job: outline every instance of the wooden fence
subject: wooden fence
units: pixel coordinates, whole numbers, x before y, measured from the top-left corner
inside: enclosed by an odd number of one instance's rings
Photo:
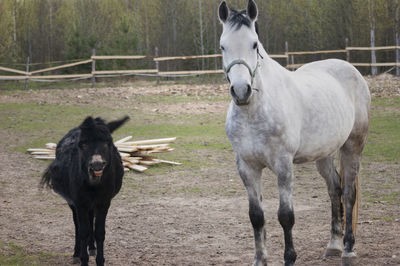
[[[222,69],[197,70],[163,71],[159,71],[159,62],[164,61],[210,58],[222,57],[221,54],[200,55],[190,56],[158,57],[156,48],[156,57],[151,57],[142,55],[120,56],[107,56],[95,55],[94,49],[90,59],[43,69],[33,71],[29,71],[29,59],[26,67],[26,71],[19,70],[0,66],[0,71],[9,72],[19,75],[0,75],[0,80],[30,80],[36,81],[43,80],[84,79],[92,79],[92,86],[95,87],[95,77],[108,77],[118,75],[145,75],[158,77],[171,77],[191,75],[216,74],[224,73]],[[285,54],[270,54],[269,57],[277,59],[286,59],[286,69],[297,69],[306,63],[295,63],[295,56],[303,55],[332,54],[342,53],[346,55],[346,59],[352,64],[357,67],[393,67],[400,68],[399,58],[396,56],[396,62],[378,63],[372,63],[350,62],[350,51],[367,51],[390,50],[400,50],[400,46],[385,46],[383,47],[346,47],[346,49],[338,50],[309,51],[285,52]],[[96,70],[96,61],[103,60],[118,60],[151,60],[155,63],[155,67],[151,69],[117,70],[104,70],[100,71]],[[44,75],[37,75],[42,73],[76,66],[85,64],[92,64],[92,70],[90,73],[82,74]]]

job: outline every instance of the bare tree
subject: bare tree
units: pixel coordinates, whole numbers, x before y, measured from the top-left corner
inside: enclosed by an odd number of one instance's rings
[[[203,29],[202,12],[202,0],[198,0],[199,6],[199,20],[200,36],[201,54],[202,55],[204,55],[204,50],[203,33]],[[202,58],[202,69],[204,69],[204,67],[205,63],[204,58]]]
[[[369,0],[368,3],[369,12],[370,32],[371,44],[371,48],[374,48],[375,46],[375,28],[376,24],[374,11],[375,5],[374,1],[373,0]],[[374,64],[376,63],[376,59],[375,50],[371,50],[371,63]],[[377,74],[377,70],[376,66],[371,66],[371,75],[374,76]]]
[[[400,76],[400,69],[399,65],[398,65],[400,61],[399,48],[400,44],[399,27],[399,8],[400,10],[399,0],[396,0],[395,9],[395,26],[394,24],[395,32],[395,38],[396,46],[398,46],[396,50],[396,64],[397,62],[396,69],[396,76]]]

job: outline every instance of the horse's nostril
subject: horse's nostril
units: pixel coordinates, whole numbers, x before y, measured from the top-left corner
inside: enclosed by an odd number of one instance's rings
[[[237,98],[237,95],[236,94],[233,86],[230,87],[230,92],[233,98]]]
[[[245,99],[246,98],[250,97],[252,90],[251,85],[247,85],[247,90],[246,95]]]
[[[89,165],[89,166],[92,170],[99,171],[103,169],[105,165],[105,162],[95,161],[97,162],[91,162]]]

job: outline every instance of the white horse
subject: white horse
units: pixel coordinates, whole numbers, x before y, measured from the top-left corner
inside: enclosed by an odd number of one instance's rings
[[[262,200],[261,181],[262,169],[268,167],[277,176],[280,200],[278,218],[284,232],[285,246],[284,257],[285,265],[293,265],[296,259],[292,238],[292,228],[294,224],[294,214],[292,201],[293,183],[293,164],[315,161],[319,173],[325,179],[331,201],[332,212],[331,237],[326,252],[326,256],[342,254],[342,258],[355,257],[353,249],[355,241],[352,225],[352,212],[356,197],[355,179],[359,172],[361,153],[365,144],[369,125],[370,93],[367,85],[361,74],[350,64],[344,61],[333,59],[310,63],[293,72],[288,71],[270,58],[259,41],[256,26],[258,10],[253,0],[249,0],[247,9],[242,11],[229,10],[224,0],[219,7],[219,18],[223,26],[220,44],[223,56],[223,66],[230,85],[231,102],[226,121],[226,133],[236,154],[236,161],[239,174],[248,192],[250,220],[253,226],[255,241],[255,258],[254,265],[267,265],[265,220],[261,204]],[[341,168],[343,172],[343,187],[333,162],[333,155],[339,150]],[[341,244],[343,211],[341,197],[343,197],[345,212],[345,232],[343,240],[344,250]]]

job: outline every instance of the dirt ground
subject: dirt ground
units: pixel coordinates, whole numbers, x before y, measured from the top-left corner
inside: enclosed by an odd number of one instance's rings
[[[205,150],[198,150],[198,156],[208,156],[211,161],[220,161],[218,166],[205,167],[193,174],[191,170],[175,168],[167,173],[149,175],[130,172],[126,174],[122,191],[113,200],[107,220],[107,232],[105,246],[106,265],[250,265],[253,258],[253,234],[248,215],[247,194],[237,174],[232,150],[224,151],[219,154],[210,154]],[[39,178],[47,164],[31,159],[27,154],[10,151],[11,142],[1,141],[0,146],[0,241],[15,243],[29,252],[43,252],[57,255],[48,260],[50,265],[69,265],[73,249],[73,226],[71,213],[65,202],[58,195],[38,189]],[[66,105],[78,105],[95,104],[115,107],[129,103],[135,108],[146,108],[150,111],[171,114],[177,111],[189,113],[226,112],[228,104],[225,86],[166,85],[158,86],[153,85],[119,87],[118,88],[59,90],[38,90],[27,93],[18,92],[0,96],[0,103],[42,103]],[[295,248],[298,254],[297,265],[342,265],[340,258],[325,259],[323,255],[330,236],[330,203],[324,181],[318,175],[313,164],[296,165],[294,200],[296,223],[293,230]],[[400,265],[400,207],[380,202],[365,202],[361,199],[355,249],[358,255],[354,265]],[[276,179],[268,170],[264,174],[264,207],[267,226],[268,258],[269,265],[283,265],[283,233],[276,216],[278,204]],[[393,179],[399,178],[400,164],[370,162],[363,166],[361,176],[366,178],[362,186],[372,187],[385,181],[388,176]],[[205,97],[212,95],[222,99],[215,101],[184,101],[173,104],[135,102],[131,99],[138,95],[167,95],[175,95]],[[389,90],[381,90],[386,80],[368,79],[377,89],[373,91],[375,97],[387,96]],[[181,187],[202,187],[200,193],[171,193]],[[0,129],[0,139],[12,140],[14,136],[4,129]],[[390,95],[400,96],[399,86],[390,86]],[[217,190],[221,186],[232,188],[233,192]],[[0,253],[8,253],[4,246]],[[135,184],[144,184],[138,189]],[[100,97],[91,98],[94,93]],[[165,189],[163,193],[153,192]],[[89,262],[94,265],[94,257]]]

